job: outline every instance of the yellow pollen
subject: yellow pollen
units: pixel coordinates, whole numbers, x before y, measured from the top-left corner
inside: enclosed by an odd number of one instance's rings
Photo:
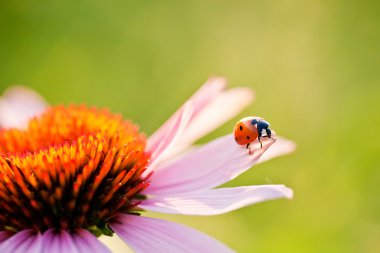
[[[144,152],[146,143],[144,135],[140,134],[136,125],[128,121],[124,121],[119,115],[114,115],[106,110],[100,110],[83,106],[75,106],[65,107],[61,106],[50,108],[41,116],[30,121],[26,130],[13,129],[5,130],[0,130],[0,230],[18,231],[29,228],[44,231],[49,228],[59,228],[66,229],[85,228],[97,235],[113,233],[108,229],[107,221],[119,212],[134,212],[140,197],[140,192],[148,186],[147,178],[141,178],[150,155]]]

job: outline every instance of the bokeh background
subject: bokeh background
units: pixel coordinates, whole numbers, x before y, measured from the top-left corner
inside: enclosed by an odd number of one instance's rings
[[[374,1],[302,0],[258,1],[147,1],[0,1],[0,92],[12,84],[25,84],[38,91],[52,104],[84,103],[108,108],[136,121],[146,133],[150,134],[211,75],[222,75],[228,78],[231,86],[250,86],[257,92],[255,102],[243,113],[200,141],[201,143],[230,132],[236,120],[247,115],[260,115],[268,119],[279,134],[296,141],[298,148],[295,153],[257,166],[227,185],[283,183],[295,190],[295,200],[279,200],[251,206],[228,214],[211,217],[160,216],[193,226],[221,240],[239,252],[306,252],[310,253],[331,252],[380,252],[380,139],[377,133],[380,129],[380,1]]]

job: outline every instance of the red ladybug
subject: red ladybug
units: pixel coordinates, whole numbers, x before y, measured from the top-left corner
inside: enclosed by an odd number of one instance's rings
[[[272,133],[270,127],[269,129],[270,124],[266,121],[263,119],[259,117],[251,117],[253,116],[244,118],[237,122],[234,128],[234,133],[235,141],[240,145],[246,145],[247,149],[249,149],[251,143],[258,139],[262,147],[261,137],[263,137],[262,133],[265,129],[266,136],[270,138]],[[250,150],[249,154],[252,154],[252,151]]]

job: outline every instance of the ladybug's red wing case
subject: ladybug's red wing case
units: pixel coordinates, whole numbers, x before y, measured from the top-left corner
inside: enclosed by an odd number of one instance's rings
[[[257,128],[253,126],[248,124],[248,127],[247,124],[244,122],[240,121],[235,125],[234,129],[234,133],[235,141],[240,145],[245,145],[254,141],[258,138],[258,133]]]

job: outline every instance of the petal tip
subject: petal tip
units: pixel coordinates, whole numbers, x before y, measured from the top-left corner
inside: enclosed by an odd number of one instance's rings
[[[293,199],[294,195],[294,191],[290,188],[289,188],[284,185],[282,187],[283,194],[284,192],[284,197],[287,199]]]
[[[22,85],[13,85],[5,89],[2,96],[8,100],[12,100],[16,98],[21,98],[33,101],[37,101],[42,104],[47,105],[46,101],[45,101],[41,95],[32,89],[26,86]]]
[[[36,92],[30,88],[23,86],[19,85],[15,85],[10,87],[5,90],[0,98],[0,127],[5,128],[25,128],[29,119],[36,115],[43,112],[47,106],[47,102]]]
[[[211,76],[207,79],[206,83],[222,83],[226,84],[227,83],[227,79],[225,77],[217,75],[213,75]]]
[[[281,144],[281,147],[285,154],[286,153],[290,153],[294,152],[297,148],[297,144],[293,141],[280,137],[278,137],[278,143],[279,147]]]
[[[251,104],[255,97],[255,94],[254,90],[248,87],[239,87],[235,88],[232,88],[232,90],[235,90],[239,92],[239,98],[245,101],[246,101],[247,106],[250,102]]]

